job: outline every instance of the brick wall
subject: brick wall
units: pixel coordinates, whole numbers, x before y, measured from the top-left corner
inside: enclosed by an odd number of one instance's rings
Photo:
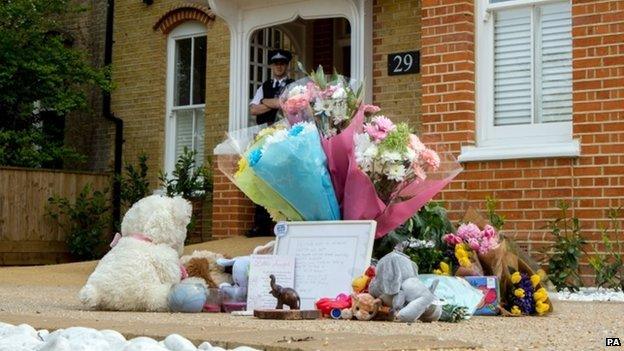
[[[164,150],[166,102],[167,36],[158,29],[153,28],[163,16],[172,10],[187,5],[205,7],[205,3],[196,1],[158,1],[149,7],[139,1],[122,0],[116,1],[113,58],[113,78],[116,86],[112,96],[112,109],[115,114],[124,120],[124,162],[137,163],[137,157],[142,153],[148,154],[148,176],[152,190],[158,188],[158,172],[164,168]],[[229,30],[224,21],[217,19],[207,25],[207,48],[205,144],[205,155],[211,155],[214,147],[224,137],[228,121],[229,67]],[[212,209],[209,200],[203,205],[204,221],[204,239],[210,238]]]
[[[373,102],[381,107],[384,113],[391,117],[396,122],[409,122],[413,127],[418,124],[421,111],[420,106],[421,84],[421,74],[414,74],[394,76],[387,76],[387,56],[391,53],[421,50],[421,16],[420,1],[400,0],[376,0],[373,5]]]
[[[527,160],[515,160],[463,163],[465,170],[438,198],[448,202],[452,216],[457,220],[468,207],[483,208],[485,196],[494,195],[500,200],[501,213],[507,217],[506,231],[536,256],[553,239],[545,228],[546,223],[557,216],[556,200],[565,200],[573,205],[573,214],[580,218],[585,236],[594,241],[599,239],[599,224],[605,224],[606,209],[624,204],[624,49],[622,38],[624,31],[624,3],[620,1],[603,1],[599,2],[573,1],[573,77],[574,81],[573,122],[573,138],[580,138],[582,150],[579,158],[554,158]],[[458,155],[461,145],[475,144],[474,74],[474,3],[469,1],[431,0],[422,2],[422,35],[423,132],[441,137],[442,142]],[[584,267],[585,275],[591,272]]]

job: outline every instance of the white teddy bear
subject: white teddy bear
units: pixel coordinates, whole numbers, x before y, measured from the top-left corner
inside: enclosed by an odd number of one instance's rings
[[[111,245],[112,249],[103,257],[79,294],[80,301],[87,307],[93,309],[131,311],[167,311],[168,297],[172,285],[181,282],[181,269],[178,258],[182,253],[186,236],[186,227],[190,221],[192,210],[191,204],[180,196],[172,198],[160,195],[153,195],[142,199],[133,205],[124,216],[121,228],[121,237],[116,238]]]

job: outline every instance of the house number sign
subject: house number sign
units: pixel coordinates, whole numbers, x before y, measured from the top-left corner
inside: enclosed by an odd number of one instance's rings
[[[408,51],[410,52],[394,53],[388,55],[388,76],[396,75],[411,74],[415,74],[420,72],[420,55],[419,51]]]

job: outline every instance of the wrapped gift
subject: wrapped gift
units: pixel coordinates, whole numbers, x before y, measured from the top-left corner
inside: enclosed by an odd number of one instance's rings
[[[485,296],[475,311],[474,315],[497,315],[499,311],[500,295],[499,281],[497,276],[466,276],[465,279],[474,287],[482,291]]]

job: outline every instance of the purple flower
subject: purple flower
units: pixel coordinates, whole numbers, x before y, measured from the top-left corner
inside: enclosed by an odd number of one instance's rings
[[[517,305],[520,309],[524,315],[530,315],[536,313],[535,306],[535,302],[533,297],[534,289],[531,281],[529,276],[525,273],[521,273],[521,281],[515,286],[523,289],[525,293],[524,298],[519,298],[512,294],[511,305]]]

